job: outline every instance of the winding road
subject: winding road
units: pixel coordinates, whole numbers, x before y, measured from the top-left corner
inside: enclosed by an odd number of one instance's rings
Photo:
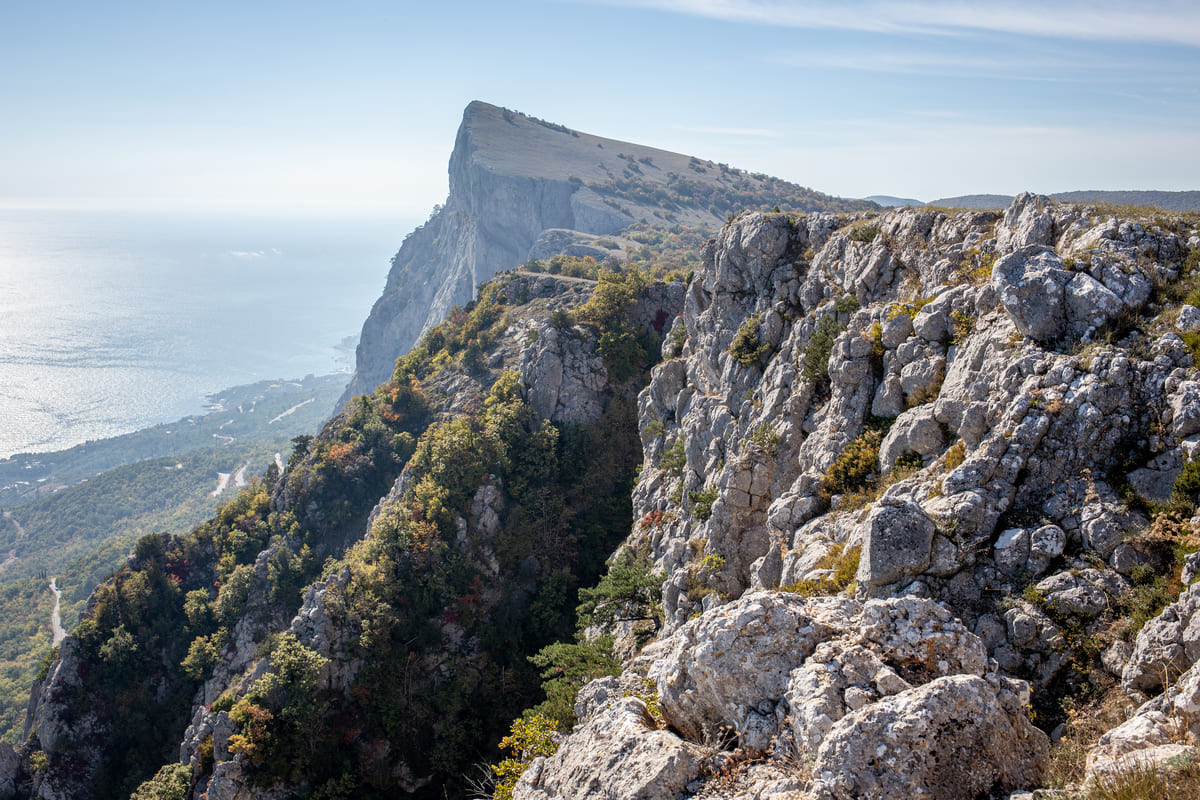
[[[60,611],[61,603],[61,592],[57,587],[55,578],[50,578],[50,589],[54,593],[56,600],[51,616],[51,622],[53,638],[53,645],[57,646],[66,635],[66,631],[62,628]]]
[[[18,538],[25,538],[26,534],[25,530],[16,518],[12,515],[10,511],[5,510],[2,515],[13,524],[18,533]]]

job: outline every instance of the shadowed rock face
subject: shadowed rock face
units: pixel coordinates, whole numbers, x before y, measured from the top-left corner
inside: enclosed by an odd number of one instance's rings
[[[449,195],[444,206],[407,237],[392,262],[385,289],[362,328],[355,373],[340,403],[391,378],[396,358],[408,351],[424,331],[441,321],[453,306],[468,303],[478,285],[499,272],[535,258],[546,258],[559,253],[590,254],[595,236],[613,234],[635,223],[714,227],[723,224],[728,213],[742,209],[725,206],[753,194],[758,203],[865,209],[870,204],[837,200],[767,176],[753,175],[688,156],[582,133],[477,101],[466,108],[449,164]]]

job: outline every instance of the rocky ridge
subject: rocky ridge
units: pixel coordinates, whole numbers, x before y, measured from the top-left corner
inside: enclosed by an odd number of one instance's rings
[[[515,797],[592,797],[568,776],[586,774],[583,758],[625,777],[617,797],[964,797],[1042,786],[1048,741],[1029,721],[1030,688],[1042,725],[1059,736],[1057,699],[1090,681],[1121,681],[1134,699],[1164,691],[1104,738],[1090,758],[1091,776],[1138,752],[1161,763],[1187,752],[1195,689],[1194,588],[1143,628],[1131,645],[1113,632],[1150,575],[1170,571],[1168,550],[1194,542],[1195,521],[1167,525],[1159,513],[1173,497],[1194,510],[1195,488],[1181,480],[1200,431],[1190,308],[1168,289],[1191,277],[1200,238],[1193,223],[1142,224],[1027,193],[1000,214],[903,209],[850,224],[834,216],[749,214],[732,222],[706,249],[670,340],[683,343],[654,373],[638,404],[645,464],[633,496],[637,525],[624,546],[648,553],[665,575],[661,638],[626,666],[653,680],[662,720],[642,720],[671,764],[685,745],[707,748],[667,783],[637,784],[633,774],[661,774],[642,733],[608,742],[603,715],[633,714],[629,702],[587,706],[585,720],[550,759],[534,762]],[[862,618],[870,613],[884,629],[925,614],[937,623],[875,639]],[[637,769],[621,769],[630,741],[639,741]],[[844,595],[823,609],[801,595]],[[721,763],[741,763],[735,782]]]
[[[384,291],[364,323],[357,351],[356,370],[341,402],[368,392],[389,378],[396,359],[408,351],[425,331],[446,317],[452,307],[468,303],[478,286],[502,270],[557,254],[628,259],[638,243],[613,237],[637,222],[664,228],[678,225],[717,229],[731,213],[746,207],[781,204],[792,210],[869,208],[874,204],[836,199],[763,175],[753,175],[719,164],[662,150],[596,136],[477,101],[467,106],[449,163],[449,196],[424,225],[411,232],[393,260]]]

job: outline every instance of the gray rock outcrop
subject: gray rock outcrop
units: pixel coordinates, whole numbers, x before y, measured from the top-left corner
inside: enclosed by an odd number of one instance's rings
[[[1188,593],[1130,645],[1105,638],[1157,557],[1142,537],[1151,521],[1124,503],[1107,478],[1132,441],[1144,448],[1127,468],[1129,488],[1149,499],[1169,497],[1176,478],[1199,447],[1200,394],[1191,355],[1172,330],[1116,341],[1113,330],[1137,314],[1155,314],[1151,288],[1177,277],[1185,247],[1179,233],[1024,194],[1003,214],[895,210],[868,222],[749,214],[736,219],[702,252],[703,262],[687,293],[679,347],[656,370],[639,400],[645,461],[634,495],[635,519],[652,514],[659,524],[632,532],[627,545],[645,547],[667,576],[662,592],[666,623],[652,669],[671,728],[691,739],[777,755],[781,748],[826,760],[794,797],[970,796],[993,788],[1036,787],[1047,744],[1026,717],[1027,689],[1004,675],[1028,677],[1037,693],[1050,691],[1080,663],[1071,661],[1080,633],[1106,643],[1097,667],[1126,676],[1131,691],[1158,690],[1151,672],[1169,673],[1170,686],[1191,663]],[[772,635],[759,630],[774,585],[863,604],[850,629],[883,601],[890,617],[903,617],[902,602],[936,603],[948,620],[886,644],[841,632],[811,648],[802,635],[788,663]],[[916,670],[900,656],[912,641],[929,652],[970,652],[970,666],[950,660],[940,672]],[[933,741],[955,742],[978,757],[932,761]],[[943,649],[933,632],[955,618],[965,635]],[[735,678],[741,656],[767,666],[753,677]],[[765,610],[758,621],[722,627],[753,609]],[[894,728],[914,737],[881,746]],[[889,773],[920,775],[907,783]]]
[[[604,800],[616,797],[634,800],[676,800],[700,773],[705,761],[706,750],[659,728],[643,701],[635,697],[616,699],[592,715],[567,738],[553,757],[534,760],[513,792],[514,800]]]
[[[663,717],[660,724],[647,715],[641,699],[616,696],[616,679],[596,680],[581,692],[578,708],[585,718],[552,758],[535,760],[514,796],[531,800],[575,797],[668,798],[725,796],[702,768],[724,750],[757,757],[764,762],[762,792],[809,800],[839,798],[971,797],[995,787],[1010,789],[1037,785],[1047,756],[1048,738],[1028,722],[1029,685],[990,672],[984,643],[935,602],[914,597],[858,602],[836,597],[806,598],[782,592],[754,592],[704,613],[643,653]],[[801,780],[792,765],[811,762],[811,780]]]
[[[960,675],[940,678],[848,714],[833,726],[817,753],[813,769],[815,779],[810,795],[817,800],[855,800],[868,797],[874,800],[902,800],[915,797],[954,800],[1000,789],[1006,791],[1038,785],[1049,748],[1048,739],[1026,719],[1023,704],[1028,702],[1027,691],[1009,688],[993,677],[992,683],[978,676]]]

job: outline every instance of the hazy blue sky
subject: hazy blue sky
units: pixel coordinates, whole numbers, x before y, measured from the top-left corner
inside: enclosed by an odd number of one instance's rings
[[[926,199],[963,193],[1143,188],[1200,189],[1200,4],[1189,2],[1008,2],[789,2],[782,0],[527,0],[423,3],[376,0],[175,3],[78,0],[0,0],[0,205],[246,209],[423,217],[446,194],[446,165],[463,107],[477,98],[591,132],[710,158],[845,196],[885,193]]]

